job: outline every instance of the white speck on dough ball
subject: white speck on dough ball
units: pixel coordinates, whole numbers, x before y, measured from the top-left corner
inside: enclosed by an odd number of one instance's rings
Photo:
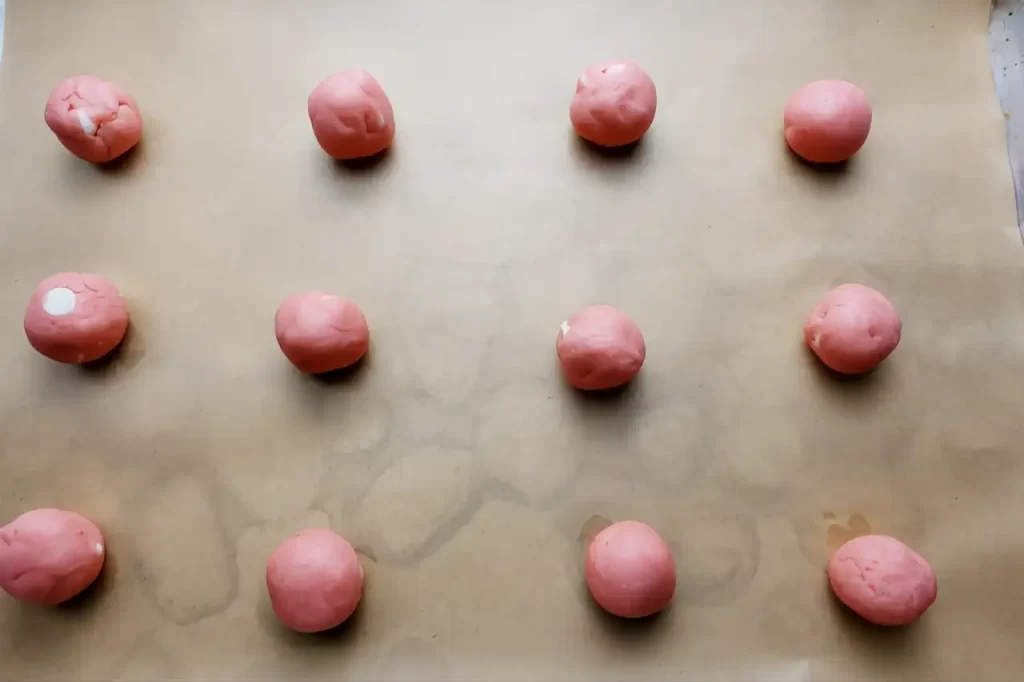
[[[78,119],[83,131],[88,135],[94,135],[97,131],[97,127],[85,109],[75,109]]]
[[[77,299],[75,292],[68,288],[63,287],[60,287],[49,290],[44,297],[42,305],[45,312],[54,316],[61,316],[69,314],[74,311]]]

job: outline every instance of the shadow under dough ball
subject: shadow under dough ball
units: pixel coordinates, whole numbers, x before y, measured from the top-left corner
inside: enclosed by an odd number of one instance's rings
[[[597,64],[584,70],[578,79],[575,93],[570,106],[570,120],[577,134],[588,141],[604,147],[614,147],[627,145],[636,142],[647,132],[654,120],[657,104],[656,88],[652,80],[640,66],[630,61],[609,61]]]
[[[105,557],[104,539],[101,532],[91,521],[72,511],[44,508],[27,512],[0,529],[0,588],[17,599],[44,605],[54,605],[72,598],[92,584],[101,571]]]
[[[319,291],[306,291],[289,296],[280,305],[275,317],[276,336],[281,350],[297,369],[306,374],[320,374],[348,367],[362,359],[369,347],[369,329],[364,315],[355,303],[345,298]]]
[[[266,583],[273,610],[284,625],[299,632],[319,632],[336,627],[348,619],[355,611],[362,597],[364,575],[357,554],[349,542],[333,531],[321,528],[303,530],[283,542],[269,557],[266,567]]]
[[[652,615],[666,608],[674,597],[676,585],[676,566],[669,547],[655,530],[645,524],[635,521],[622,521],[613,524],[599,533],[590,544],[586,557],[586,578],[589,591],[599,606],[614,615],[626,618],[640,618]]]
[[[308,98],[308,112],[315,137],[326,153],[337,160],[348,160],[373,156],[391,147],[395,132],[395,120],[392,106],[383,89],[373,76],[363,69],[351,69],[331,75],[316,86]]]
[[[584,390],[602,390],[618,387],[632,380],[642,367],[646,353],[644,338],[635,323],[626,315],[613,307],[605,305],[594,305],[581,310],[562,323],[556,338],[556,349],[565,378],[573,387]]]
[[[844,374],[859,374],[872,370],[894,351],[901,338],[902,323],[893,305],[877,290],[858,284],[842,284],[830,291],[814,308],[804,323],[804,338],[806,343],[824,364],[834,371]]]
[[[122,155],[139,143],[142,131],[142,119],[136,102],[114,83],[89,75],[81,75],[62,80],[51,92],[45,108],[45,121],[61,143],[72,153],[80,158],[93,163],[106,163]]]
[[[838,549],[828,562],[828,575],[831,587],[837,597],[849,608],[868,621],[882,626],[898,626],[910,624],[920,618],[937,598],[937,580],[933,570],[926,560],[899,540],[885,535],[869,535],[853,539]]]
[[[823,80],[810,83],[800,88],[784,106],[784,133],[786,141],[792,151],[805,160],[814,163],[839,163],[847,160],[859,151],[866,141],[870,130],[872,119],[872,110],[865,94],[860,88],[848,82],[839,80]]]
[[[115,285],[102,276],[88,273],[60,273],[43,280],[32,294],[24,315],[24,329],[30,344],[41,354],[55,361],[72,364],[92,362],[110,353],[121,343],[127,331],[129,316],[126,304]]]

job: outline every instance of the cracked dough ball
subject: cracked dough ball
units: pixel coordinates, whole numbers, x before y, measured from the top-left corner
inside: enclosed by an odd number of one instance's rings
[[[584,390],[602,390],[618,387],[632,380],[640,370],[646,355],[644,338],[635,323],[623,313],[608,305],[594,305],[581,310],[562,323],[556,339],[556,349],[565,378],[573,387]]]
[[[363,594],[363,571],[354,548],[343,537],[328,529],[307,529],[295,534],[279,546],[268,559],[266,567],[266,583],[274,612],[284,625],[299,632],[317,632],[334,628],[348,619],[356,609]]]
[[[627,145],[640,139],[649,128],[654,120],[657,102],[656,88],[652,80],[640,66],[630,61],[607,61],[585,69],[578,79],[575,93],[570,108],[570,119],[575,130],[579,136],[600,146],[611,147]]]
[[[26,512],[0,530],[0,587],[17,599],[44,605],[54,605],[70,599],[92,584],[101,571],[105,557],[104,539],[101,532],[91,521],[76,513],[64,510],[43,508]]]
[[[804,337],[806,342],[824,364],[835,371],[844,374],[858,374],[872,370],[892,353],[900,341],[902,323],[892,304],[877,290],[858,284],[843,284],[829,292],[811,312],[804,324]]]
[[[321,147],[335,159],[348,160],[372,156],[381,152],[391,145],[395,132],[395,124],[392,106],[382,87],[366,70],[352,69],[333,74],[317,85],[310,95],[308,101],[308,111],[314,134]]]
[[[828,575],[831,587],[837,597],[849,608],[868,621],[878,625],[889,626],[907,625],[921,617],[937,598],[937,581],[934,571],[925,559],[897,539],[882,535],[869,535],[852,539],[837,550],[828,563]]]
[[[848,160],[864,145],[870,130],[872,119],[871,107],[863,90],[848,82],[839,80],[824,80],[806,84],[796,92],[785,105],[784,116],[784,134],[787,143],[794,153],[806,160],[815,163],[836,163]]]
[[[354,302],[338,296],[318,291],[308,291],[292,295],[280,304],[275,319],[276,336],[282,352],[300,371],[309,374],[320,374],[344,368],[357,363],[369,349],[369,329],[363,313]]]
[[[45,121],[61,143],[76,156],[92,163],[106,163],[122,155],[139,143],[142,130],[142,120],[137,103],[115,84],[90,75],[83,75],[64,79],[53,89],[46,104]]]
[[[655,530],[645,524],[635,521],[622,521],[613,524],[599,533],[589,546],[586,558],[586,578],[589,591],[600,607],[614,615],[626,618],[640,618],[652,615],[666,608],[674,597],[676,585],[676,566],[669,547]]]
[[[53,360],[65,363],[85,363],[97,360],[114,350],[122,341],[127,331],[129,318],[126,304],[115,285],[102,276],[85,273],[60,273],[46,279],[38,285],[29,302],[24,317],[24,329],[30,344],[41,354]]]

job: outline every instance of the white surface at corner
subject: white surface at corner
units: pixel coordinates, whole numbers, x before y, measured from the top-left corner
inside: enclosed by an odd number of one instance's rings
[[[5,0],[0,0],[0,61],[2,61],[3,53],[4,22],[5,10]]]

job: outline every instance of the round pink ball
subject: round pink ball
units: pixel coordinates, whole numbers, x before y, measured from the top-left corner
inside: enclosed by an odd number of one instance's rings
[[[395,122],[392,106],[383,89],[373,76],[363,69],[352,69],[333,74],[317,85],[308,98],[308,111],[314,134],[321,147],[334,159],[348,160],[372,156],[390,147],[395,133]]]
[[[858,284],[843,284],[829,292],[813,309],[804,323],[804,338],[806,343],[826,366],[841,374],[858,374],[872,370],[894,351],[901,338],[902,323],[892,304],[877,290]]]
[[[44,605],[54,605],[72,598],[92,584],[99,575],[105,560],[105,545],[102,533],[91,521],[76,513],[64,510],[43,508],[27,512],[0,529],[0,588],[18,599]]]
[[[853,539],[842,546],[831,558],[828,564],[828,576],[832,590],[845,605],[865,619],[877,625],[890,626],[906,625],[918,620],[937,598],[937,580],[934,572],[926,560],[899,540],[883,535],[869,535]]]
[[[364,356],[369,347],[369,330],[365,316],[355,303],[345,298],[319,291],[306,291],[288,297],[280,305],[275,317],[275,332],[281,350],[297,369],[307,374],[320,374],[344,368],[356,363]]]
[[[64,146],[72,153],[80,158],[93,163],[106,163],[122,155],[134,147],[141,140],[142,120],[137,103],[114,83],[89,75],[82,75],[64,79],[53,89],[47,101],[44,115],[46,123]]]
[[[295,534],[279,546],[268,559],[266,567],[266,583],[274,612],[284,625],[299,632],[318,632],[336,627],[346,621],[355,611],[363,594],[363,571],[354,548],[341,536],[328,529],[307,529]]]
[[[622,521],[613,524],[599,533],[589,546],[586,558],[586,578],[589,591],[600,607],[614,615],[626,618],[640,618],[652,615],[666,608],[673,600],[676,584],[676,566],[669,547],[655,530],[638,521]]]
[[[657,102],[656,88],[652,80],[640,66],[630,61],[608,61],[586,68],[578,79],[575,94],[570,105],[570,120],[577,134],[581,137],[600,146],[611,147],[627,145],[639,140],[651,126],[655,117]]]
[[[848,82],[839,80],[823,80],[810,83],[799,89],[784,106],[784,132],[786,141],[793,152],[807,161],[815,163],[835,163],[846,161],[861,149],[868,137],[872,120],[872,110],[863,90]]]
[[[115,285],[102,276],[88,273],[59,273],[42,281],[31,296],[24,315],[24,327],[26,335],[33,348],[46,357],[64,363],[85,363],[97,360],[114,350],[122,341],[127,331],[129,318],[127,306]]]
[[[605,305],[593,305],[581,310],[562,323],[556,338],[556,350],[565,376],[570,385],[583,390],[602,390],[621,386],[635,377],[642,367],[646,354],[645,341],[638,327],[628,316],[613,307]]]

